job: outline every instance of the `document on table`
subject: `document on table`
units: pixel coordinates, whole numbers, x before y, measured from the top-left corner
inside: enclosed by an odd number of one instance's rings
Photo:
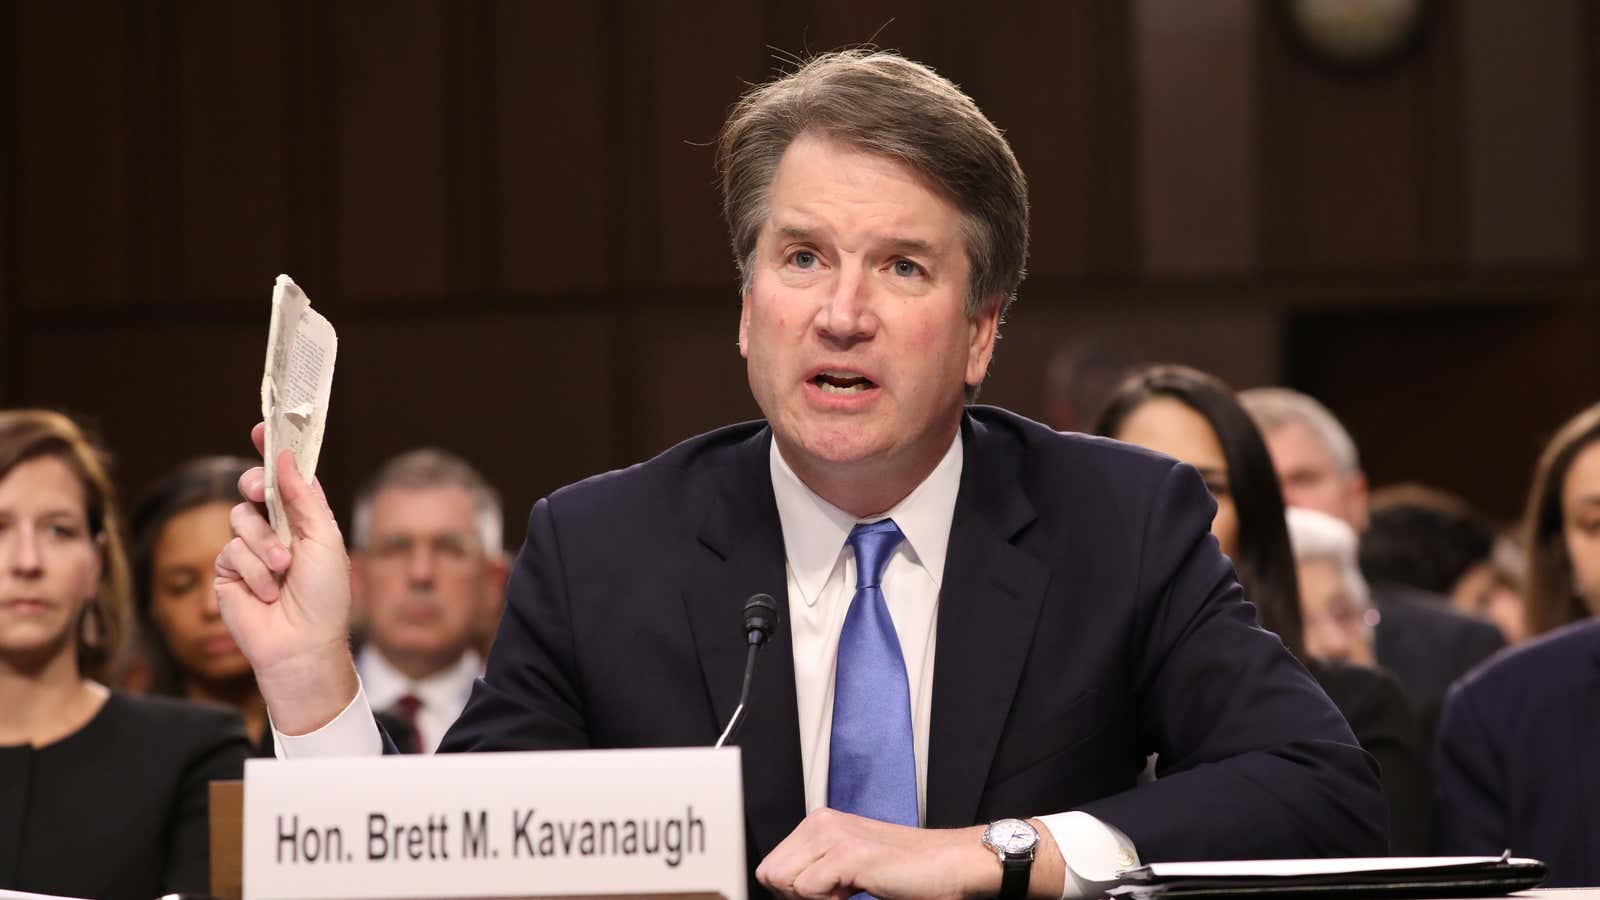
[[[1538,860],[1511,858],[1508,853],[1498,857],[1408,857],[1224,861],[1153,864],[1125,871],[1120,875],[1121,883],[1109,891],[1111,898],[1141,900],[1164,898],[1237,898],[1242,896],[1305,897],[1327,898],[1349,896],[1376,897],[1420,896],[1419,891],[1438,896],[1467,896],[1498,895],[1538,885],[1546,875],[1546,866]]]
[[[310,300],[288,275],[279,275],[274,289],[265,365],[261,386],[261,403],[265,432],[266,503],[270,522],[282,544],[290,545],[288,518],[278,493],[277,460],[280,450],[289,449],[300,473],[308,482],[313,479],[323,438],[337,348],[337,335],[328,320],[310,307]]]

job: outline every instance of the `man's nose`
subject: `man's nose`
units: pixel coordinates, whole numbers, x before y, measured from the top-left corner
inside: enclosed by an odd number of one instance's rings
[[[848,345],[871,338],[875,332],[877,321],[874,310],[873,296],[874,286],[870,273],[860,262],[848,261],[839,267],[837,276],[819,314],[819,327],[824,336],[834,341]]]
[[[427,584],[432,582],[435,576],[436,562],[434,550],[425,543],[419,543],[412,550],[407,558],[407,579],[413,583]]]

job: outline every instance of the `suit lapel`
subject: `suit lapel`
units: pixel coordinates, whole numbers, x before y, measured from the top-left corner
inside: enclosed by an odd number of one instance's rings
[[[981,796],[1031,641],[1049,578],[1047,567],[1012,543],[1036,515],[1016,476],[1021,471],[1020,448],[1013,440],[974,421],[970,415],[963,419],[964,461],[939,602],[925,817],[927,827],[956,827],[974,824]]]
[[[737,704],[747,649],[741,618],[742,606],[752,593],[768,593],[785,609],[788,595],[784,548],[768,467],[769,430],[764,430],[736,450],[732,462],[716,474],[717,493],[698,535],[705,552],[691,570],[691,583],[684,599],[708,696],[719,734]],[[742,748],[744,799],[749,828],[761,855],[770,852],[804,817],[805,805],[790,631],[786,613],[758,656],[744,723],[734,742]]]

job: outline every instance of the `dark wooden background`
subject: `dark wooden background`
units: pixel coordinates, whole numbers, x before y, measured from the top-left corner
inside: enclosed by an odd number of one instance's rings
[[[1032,272],[1010,319],[984,399],[1043,416],[1043,367],[1056,346],[1087,336],[1212,369],[1238,386],[1286,382],[1321,396],[1352,426],[1375,482],[1420,478],[1461,492],[1500,516],[1516,512],[1538,447],[1562,419],[1600,397],[1600,242],[1595,229],[1600,16],[1581,0],[1435,2],[1421,48],[1396,66],[1358,77],[1321,67],[1295,48],[1267,0],[999,3],[785,0],[726,2],[115,2],[0,0],[0,405],[57,405],[97,423],[116,450],[129,494],[187,455],[249,449],[273,276],[291,272],[341,331],[341,355],[321,476],[342,511],[358,478],[386,454],[429,441],[475,459],[507,493],[512,540],[531,500],[563,483],[645,457],[707,427],[756,415],[735,346],[737,295],[714,192],[710,140],[744,84],[770,77],[780,56],[872,40],[932,64],[964,86],[1008,133],[1030,177],[1034,209]]]

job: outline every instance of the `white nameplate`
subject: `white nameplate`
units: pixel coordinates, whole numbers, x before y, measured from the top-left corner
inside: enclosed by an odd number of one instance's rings
[[[245,765],[243,891],[244,899],[517,897],[658,892],[719,892],[731,900],[746,898],[745,840],[739,749],[668,749],[456,754],[307,760],[250,759]]]

